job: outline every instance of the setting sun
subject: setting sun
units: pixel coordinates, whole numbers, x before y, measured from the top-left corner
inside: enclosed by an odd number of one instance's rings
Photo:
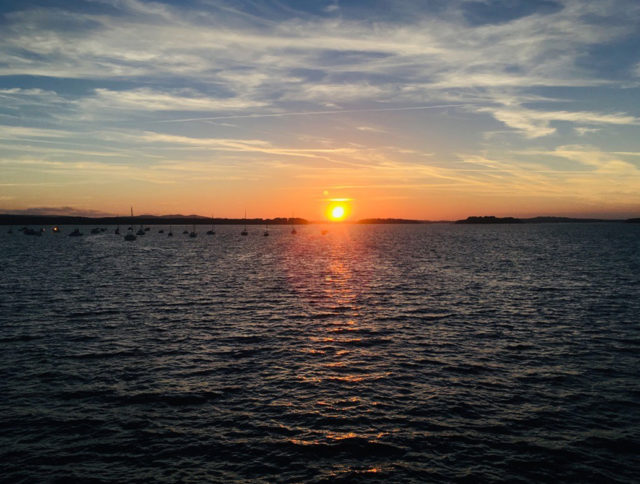
[[[343,219],[345,215],[345,211],[344,207],[340,206],[335,206],[331,211],[331,218],[334,220],[339,220]]]
[[[338,221],[343,219],[345,215],[345,210],[343,206],[341,205],[335,205],[337,206],[333,207],[329,213],[329,217],[332,220]]]

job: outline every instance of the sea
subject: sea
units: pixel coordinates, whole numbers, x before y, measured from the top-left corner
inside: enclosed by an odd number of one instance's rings
[[[198,236],[190,239],[180,227],[153,226],[134,242],[127,242],[108,225],[102,233],[68,237],[74,226],[34,237],[0,226],[0,481],[32,483],[361,482],[619,482],[639,482],[640,463],[640,225],[620,223],[498,225],[318,225],[269,227],[269,237],[263,236],[264,227],[249,226],[249,236],[241,237],[241,226],[217,226],[215,235],[206,235],[209,226],[197,226]]]

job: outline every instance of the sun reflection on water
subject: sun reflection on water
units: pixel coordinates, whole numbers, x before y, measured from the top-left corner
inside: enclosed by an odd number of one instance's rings
[[[324,396],[295,402],[295,406],[300,414],[314,414],[314,423],[287,439],[293,445],[354,449],[365,448],[369,445],[379,443],[383,437],[378,430],[365,424],[367,417],[377,410],[378,401],[365,390],[372,382],[385,380],[391,374],[375,367],[376,354],[371,349],[374,345],[370,340],[377,332],[363,315],[367,312],[364,302],[369,281],[362,266],[366,249],[353,237],[348,226],[331,227],[328,235],[311,234],[307,237],[299,237],[289,246],[287,282],[306,312],[300,319],[299,328],[305,335],[296,351],[296,369],[291,376],[300,384],[305,385],[311,393]],[[378,473],[379,466],[356,470],[359,473]],[[317,257],[307,258],[307,251],[313,252]],[[345,427],[346,421],[354,421],[353,425]],[[335,473],[339,476],[348,469],[344,469]],[[308,263],[313,259],[314,265]]]

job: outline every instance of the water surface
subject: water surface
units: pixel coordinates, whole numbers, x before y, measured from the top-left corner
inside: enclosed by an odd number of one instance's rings
[[[239,226],[217,226],[217,234],[188,238],[177,226],[171,239],[155,228],[131,244],[109,232],[68,238],[71,227],[39,237],[0,233],[0,476],[9,482],[172,482],[181,481],[328,482],[343,481],[385,482],[592,481],[631,482],[639,476],[640,422],[640,225],[606,224],[355,226],[335,226],[323,237],[318,226],[300,227],[296,236],[286,227],[272,227],[267,238],[257,226],[242,238]]]

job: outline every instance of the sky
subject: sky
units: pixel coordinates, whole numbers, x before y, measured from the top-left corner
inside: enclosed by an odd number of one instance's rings
[[[221,217],[285,217],[323,218],[329,204],[340,198],[352,220],[377,216],[448,221],[473,215],[524,216],[546,215],[617,218],[640,216],[640,8],[638,0],[422,0],[321,0],[313,1],[205,0],[150,2],[139,0],[4,0],[0,5],[0,213],[128,214],[131,205],[138,214],[196,214]]]

